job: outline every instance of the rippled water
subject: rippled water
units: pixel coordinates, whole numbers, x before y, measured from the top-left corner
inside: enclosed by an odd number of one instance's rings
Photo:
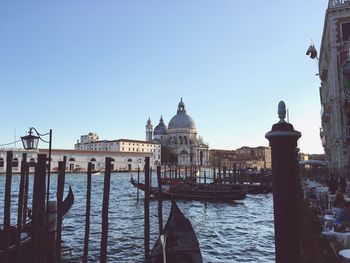
[[[271,194],[262,195],[248,195],[245,200],[229,203],[208,203],[196,201],[176,201],[185,216],[189,218],[197,235],[200,245],[204,262],[275,262],[272,196]],[[140,201],[136,202],[136,189],[129,183],[130,175],[120,173],[111,175],[109,218],[108,253],[108,262],[143,262],[143,192],[140,192]],[[66,174],[66,184],[71,184],[75,197],[75,202],[71,210],[64,220],[64,226],[62,235],[64,250],[64,262],[80,262],[83,250],[85,222],[86,182],[86,174]],[[101,222],[103,186],[103,174],[93,176],[92,182],[91,224],[89,250],[89,262],[98,262],[101,233]],[[151,200],[150,204],[151,226],[151,239],[150,248],[154,244],[157,237],[158,226],[157,211],[157,200]],[[16,209],[18,194],[18,188],[19,176],[14,176],[12,182],[13,187],[12,204],[13,213],[11,219],[12,223],[16,223]],[[3,221],[3,208],[5,177],[0,175],[0,220]],[[166,222],[170,208],[170,201],[163,201],[163,221]],[[52,193],[54,193],[57,175],[52,175]],[[54,194],[50,195],[54,198]]]

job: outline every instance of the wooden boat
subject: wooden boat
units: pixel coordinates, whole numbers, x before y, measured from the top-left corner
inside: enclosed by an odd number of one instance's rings
[[[150,263],[181,263],[201,263],[203,262],[199,245],[197,237],[189,219],[186,218],[176,204],[173,199],[170,213],[162,235],[159,237],[151,251],[150,258]]]
[[[268,185],[260,184],[254,184],[250,185],[249,184],[245,185],[247,193],[250,194],[264,194],[271,193],[272,191],[272,186]]]
[[[20,230],[15,226],[11,226],[10,231],[10,247],[8,247],[8,251],[10,258],[10,262],[17,262],[16,260],[17,251],[20,250],[21,258],[26,258],[26,254],[28,257],[30,256],[32,244],[31,239],[31,221],[28,221]],[[73,205],[74,201],[74,195],[70,185],[69,187],[69,191],[65,199],[62,203],[62,216],[65,217]],[[3,260],[4,250],[4,231],[0,228],[0,262],[4,261]],[[19,235],[18,231],[20,231],[21,238],[19,242],[17,238]],[[32,219],[29,217],[28,215],[29,219]]]
[[[244,187],[238,186],[234,188],[228,188],[218,187],[218,189],[214,186],[207,185],[201,184],[187,184],[178,184],[174,186],[170,185],[163,185],[161,193],[162,198],[167,199],[173,198],[178,199],[196,200],[203,201],[226,201],[241,200],[246,197],[246,191]],[[145,187],[144,183],[138,183],[131,179],[131,183],[137,188],[144,191]],[[150,187],[150,194],[158,198],[159,192],[157,187]]]

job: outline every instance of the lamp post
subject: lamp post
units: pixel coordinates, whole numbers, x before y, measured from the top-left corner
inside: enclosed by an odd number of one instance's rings
[[[30,127],[29,130],[28,135],[24,136],[21,137],[24,149],[29,150],[33,149],[37,149],[39,139],[44,142],[49,144],[48,168],[47,186],[47,190],[46,195],[47,195],[46,210],[46,221],[48,221],[48,211],[49,199],[50,181],[51,161],[51,156],[52,136],[52,129],[49,130],[49,133],[41,134],[33,127]],[[49,141],[45,140],[41,137],[49,135]],[[33,135],[33,131],[34,131],[36,135]]]

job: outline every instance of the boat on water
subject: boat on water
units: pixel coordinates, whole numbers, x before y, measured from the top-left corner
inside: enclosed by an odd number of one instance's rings
[[[247,184],[245,185],[244,185],[248,194],[264,194],[271,193],[272,191],[272,187],[271,185],[263,184]]]
[[[246,198],[246,189],[241,186],[236,186],[235,188],[229,187],[224,187],[217,185],[203,184],[197,183],[193,184],[185,183],[173,185],[162,185],[161,196],[162,198],[167,199],[173,198],[178,199],[196,200],[203,201],[227,201],[242,200]],[[136,183],[132,177],[130,181],[136,188],[145,191],[145,183]],[[155,197],[159,197],[159,192],[158,187],[154,187],[150,186],[150,194]]]
[[[195,232],[193,228],[189,219],[185,217],[181,211],[178,207],[175,201],[172,198],[172,204],[170,214],[163,231],[163,234],[159,237],[151,251],[150,258],[150,263],[164,263],[162,262],[171,263],[201,263],[203,262],[198,240]]]
[[[21,258],[25,258],[24,254],[30,256],[30,251],[32,247],[31,236],[31,220],[29,220],[20,230],[15,226],[11,226],[10,231],[10,245],[7,249],[10,257],[10,262],[16,262],[17,252],[21,253]],[[73,205],[74,201],[74,195],[70,185],[69,187],[69,191],[65,199],[62,203],[62,216],[65,217]],[[0,229],[0,262],[3,262],[4,252],[5,249],[4,244],[4,236],[5,234],[3,229]],[[20,240],[17,239],[20,231]]]

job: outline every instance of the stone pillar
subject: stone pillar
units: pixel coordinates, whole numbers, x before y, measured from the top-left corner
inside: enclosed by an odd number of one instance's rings
[[[278,112],[280,121],[272,126],[272,130],[265,135],[269,142],[271,148],[272,162],[273,192],[274,216],[276,263],[296,263],[300,262],[299,214],[298,209],[299,202],[298,197],[298,187],[297,158],[296,154],[297,140],[301,137],[301,133],[294,130],[293,126],[285,121],[286,107],[282,100],[278,106]]]

